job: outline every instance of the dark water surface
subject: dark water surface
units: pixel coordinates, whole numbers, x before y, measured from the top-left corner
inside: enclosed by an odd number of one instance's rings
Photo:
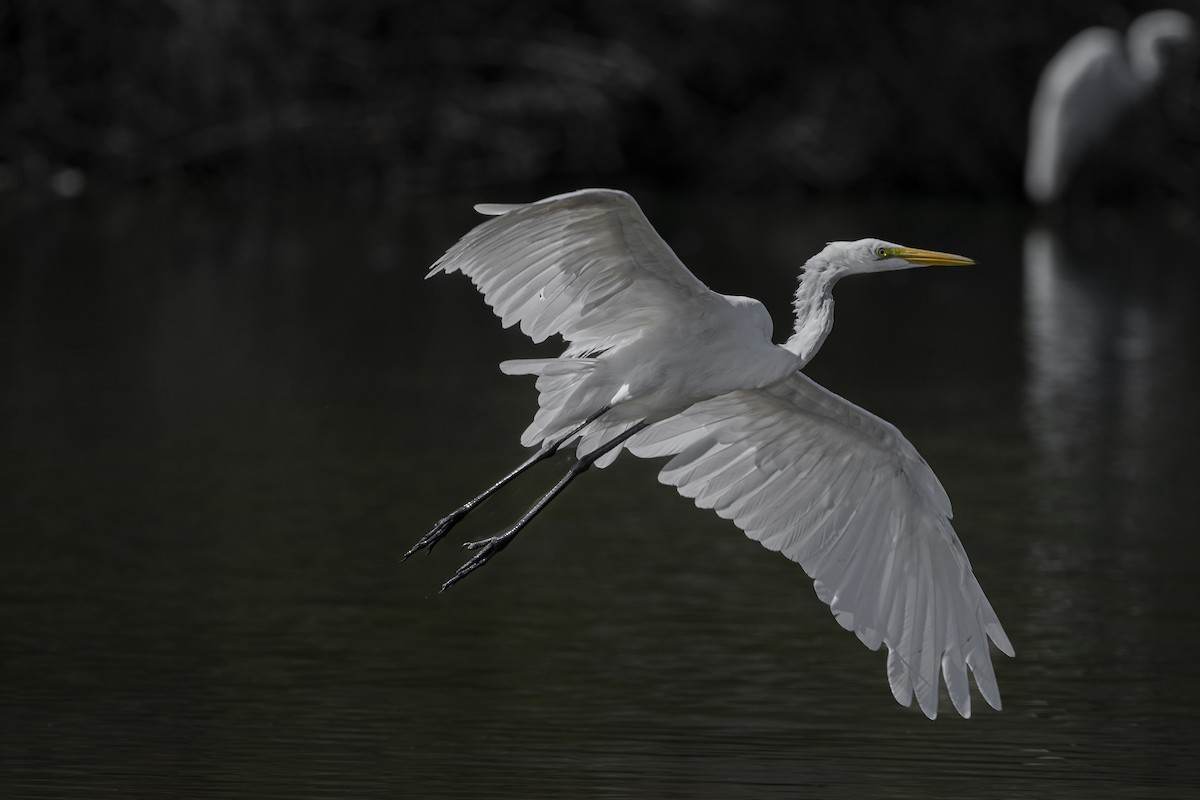
[[[352,209],[312,198],[121,197],[4,213],[0,228],[0,789],[2,797],[1128,797],[1176,797],[1200,791],[1197,538],[1197,244],[1118,217],[1104,220],[1090,244],[1058,242],[1002,208],[947,206],[814,209],[647,196],[642,203],[684,260],[716,289],[762,297],[784,327],[797,266],[828,239],[873,235],[976,256],[982,266],[850,279],[839,288],[838,324],[809,374],[902,428],[940,475],[955,503],[957,528],[1018,655],[994,657],[1006,708],[958,720],[945,699],[936,722],[893,703],[883,660],[837,626],[800,569],[655,482],[655,466],[623,456],[612,469],[588,474],[508,551],[448,594],[436,590],[463,558],[452,544],[402,565],[397,558],[434,520],[516,462],[535,396],[527,380],[500,376],[496,361],[543,351],[498,324],[465,279],[420,280],[428,264],[475,221],[468,204],[482,196],[406,209]],[[553,480],[561,459],[522,481],[453,536],[477,538],[503,526]]]

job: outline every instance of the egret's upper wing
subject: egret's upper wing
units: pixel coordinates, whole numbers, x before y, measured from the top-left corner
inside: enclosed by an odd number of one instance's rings
[[[676,313],[688,313],[694,305],[714,302],[719,298],[688,270],[656,232],[631,196],[616,190],[588,189],[561,195],[524,205],[483,204],[475,207],[483,213],[500,215],[474,228],[440,258],[428,274],[462,272],[469,277],[507,327],[517,323],[537,343],[556,333],[571,343],[568,354],[605,350],[635,335],[642,326]]]
[[[902,705],[909,705],[914,693],[923,712],[932,719],[937,711],[940,667],[954,705],[963,716],[971,715],[966,669],[970,667],[983,698],[998,710],[1000,699],[987,644],[988,635],[1009,656],[1014,650],[973,574],[966,553],[951,526],[949,498],[932,471],[908,441],[893,426],[797,374],[766,389],[737,391],[697,404],[631,438],[628,449],[639,457],[674,456],[660,473],[659,480],[737,524],[753,539],[801,564],[840,623],[873,650],[883,643],[889,647],[887,671],[893,694]]]

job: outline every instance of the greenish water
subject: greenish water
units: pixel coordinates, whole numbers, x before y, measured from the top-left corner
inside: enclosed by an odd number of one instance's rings
[[[397,559],[436,519],[514,464],[535,397],[528,381],[500,376],[496,361],[541,351],[497,322],[465,279],[421,280],[427,265],[474,221],[469,197],[411,208],[349,209],[317,200],[119,197],[3,214],[0,241],[0,793],[7,797],[573,797],[1075,797],[1180,796],[1200,789],[1196,554],[1198,277],[1183,256],[1197,245],[1122,219],[1107,219],[1087,246],[1027,238],[1024,219],[996,208],[946,206],[814,209],[647,196],[642,204],[687,263],[716,289],[762,297],[784,327],[797,265],[829,239],[872,235],[976,256],[982,266],[852,279],[838,288],[838,324],[809,374],[900,427],[938,472],[955,503],[957,528],[1018,655],[994,657],[1006,708],[993,713],[976,697],[974,719],[927,719],[891,700],[880,655],[839,629],[800,570],[654,481],[655,465],[628,458],[586,476],[493,563],[443,596],[436,589],[464,558],[451,543],[401,565]],[[454,533],[455,542],[500,529],[555,478],[562,459],[535,471]]]

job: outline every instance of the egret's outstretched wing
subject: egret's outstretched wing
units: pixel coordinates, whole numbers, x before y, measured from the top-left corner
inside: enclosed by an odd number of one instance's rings
[[[639,457],[674,456],[660,473],[659,480],[737,524],[753,539],[801,564],[840,623],[872,649],[888,645],[887,673],[895,698],[907,707],[914,695],[929,718],[936,716],[940,668],[954,706],[965,717],[970,715],[970,698],[966,671],[969,667],[986,702],[999,710],[1000,698],[989,655],[988,636],[1008,655],[1013,649],[973,573],[966,554],[949,521],[951,503],[935,475],[909,442],[894,427],[798,374],[766,389],[736,391],[692,406],[687,411],[654,425],[632,439],[627,448]]]
[[[475,207],[482,213],[499,215],[469,232],[435,263],[429,274],[462,272],[471,279],[506,327],[519,323],[522,331],[538,343],[557,333],[570,343],[566,356],[602,351],[635,337],[642,326],[657,323],[674,314],[695,313],[696,307],[717,301],[720,296],[710,290],[688,270],[656,232],[631,196],[616,190],[588,189],[560,195],[524,205],[481,204]]]

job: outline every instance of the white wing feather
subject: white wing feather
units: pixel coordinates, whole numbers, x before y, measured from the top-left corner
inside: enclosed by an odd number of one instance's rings
[[[895,698],[906,707],[914,695],[926,716],[936,717],[940,667],[953,705],[965,718],[971,715],[966,670],[971,669],[983,698],[997,710],[1001,703],[987,644],[988,636],[1005,654],[1014,655],[1011,645],[972,571],[966,554],[950,523],[951,507],[942,485],[912,445],[893,426],[797,374],[765,389],[737,391],[697,404],[633,437],[627,448],[639,457],[674,456],[661,471],[659,480],[739,526],[751,538],[801,564],[838,621],[872,649],[888,645],[887,675]]]
[[[660,237],[630,195],[616,190],[586,189],[522,205],[479,204],[476,210],[495,217],[469,232],[434,264],[429,274],[462,272],[472,280],[507,328],[515,324],[536,343],[558,333],[570,343],[566,357],[599,352],[636,338],[644,324],[661,323],[667,314],[691,313],[696,304],[719,302],[719,297],[695,277]]]

